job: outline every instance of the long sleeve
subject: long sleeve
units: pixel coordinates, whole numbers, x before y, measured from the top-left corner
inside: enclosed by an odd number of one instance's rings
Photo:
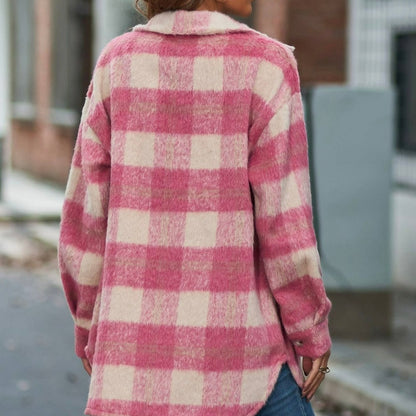
[[[331,345],[328,327],[328,315],[332,305],[326,295],[321,276],[320,262],[313,225],[308,157],[308,148],[296,61],[292,53],[287,50],[286,65],[278,65],[264,61],[259,68],[254,90],[252,118],[250,132],[249,177],[254,196],[255,206],[255,223],[260,245],[260,252],[269,284],[278,305],[283,326],[298,355],[315,358],[323,354]]]
[[[69,307],[75,323],[75,352],[80,357],[85,357],[85,349],[88,339],[94,307],[96,300],[102,272],[107,224],[110,172],[110,162],[109,147],[111,126],[108,115],[108,104],[109,98],[107,72],[104,65],[99,63],[94,73],[84,106],[66,191],[61,221],[61,227],[58,256],[62,282]]]

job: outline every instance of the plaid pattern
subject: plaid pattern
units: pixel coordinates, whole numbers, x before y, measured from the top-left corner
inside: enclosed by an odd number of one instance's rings
[[[330,305],[324,291],[312,222],[306,139],[296,63],[290,48],[254,31],[217,12],[178,12],[162,14],[111,42],[100,57],[87,96],[66,193],[62,219],[59,256],[63,284],[75,323],[76,354],[90,359],[93,369],[86,414],[140,416],[152,415],[243,416],[256,414],[274,387],[282,362],[288,361],[299,384],[303,382],[297,359],[298,355],[319,356],[331,346],[326,323]]]

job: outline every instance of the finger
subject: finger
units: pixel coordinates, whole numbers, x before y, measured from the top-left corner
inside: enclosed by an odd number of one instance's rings
[[[92,370],[91,365],[88,359],[87,358],[83,358],[82,361],[83,366],[88,375],[91,376]]]
[[[311,400],[320,386],[325,377],[325,375],[321,373],[321,374],[314,382],[310,388],[308,392],[306,392],[306,396],[307,400]]]
[[[320,358],[317,359],[312,361],[312,368],[305,382],[303,390],[307,390],[314,381],[317,376],[320,373],[319,368],[321,367],[321,363],[322,359]]]
[[[320,386],[323,380],[325,379],[326,373],[320,370],[319,368],[319,373],[312,379],[311,379],[309,384],[302,391],[302,395],[308,399],[310,401]]]
[[[311,390],[315,384],[317,379],[318,381],[321,377],[322,373],[319,373],[319,371],[313,373],[311,372],[306,381],[302,390],[302,396],[306,396]]]
[[[320,372],[316,374],[308,380],[308,384],[306,386],[306,382],[304,388],[302,389],[303,395],[307,395],[314,387],[317,381],[321,382],[323,379],[325,375],[322,373]]]
[[[321,359],[316,359],[313,363],[312,369],[309,375],[306,380],[306,381],[302,390],[302,395],[306,397],[311,390],[316,385],[317,381],[320,383],[323,379],[324,374],[320,371],[321,363]]]
[[[326,367],[328,363],[331,353],[331,352],[329,349],[322,357],[322,366]]]
[[[92,369],[90,362],[88,361],[86,366],[87,368],[87,372],[91,377]]]
[[[326,353],[322,358],[322,359],[320,367],[326,367],[328,366],[329,356],[330,358],[329,352],[327,356]]]
[[[314,394],[319,387],[323,380],[324,380],[325,376],[324,374],[320,373],[315,377],[307,388],[302,391],[302,396],[309,398]]]

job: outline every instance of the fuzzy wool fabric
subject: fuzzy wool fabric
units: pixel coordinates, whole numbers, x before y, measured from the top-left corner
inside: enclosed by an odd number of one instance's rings
[[[292,49],[220,13],[203,11],[162,13],[111,42],[100,55],[86,99],[68,183],[62,217],[59,256],[62,281],[75,326],[75,352],[80,357],[87,357],[93,366],[86,414],[98,416],[254,416],[265,402],[276,381],[282,364],[287,361],[299,385],[304,383],[298,361],[300,356],[318,357],[329,349],[328,316],[331,304],[325,295],[312,219],[307,143],[297,68]]]

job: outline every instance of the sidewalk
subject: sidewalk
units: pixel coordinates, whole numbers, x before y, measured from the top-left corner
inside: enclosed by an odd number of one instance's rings
[[[394,303],[393,336],[391,340],[359,342],[334,340],[331,359],[331,372],[320,390],[320,395],[347,406],[352,406],[358,409],[367,411],[369,416],[416,416],[416,294],[397,290],[394,294]]]
[[[320,402],[330,401],[345,409],[354,408],[363,413],[344,411],[335,414],[342,415],[352,415],[361,414],[371,416],[416,416],[416,294],[397,292],[395,296],[394,337],[390,340],[367,342],[358,342],[334,340],[330,365],[331,370],[320,390]],[[23,250],[29,250],[33,239],[40,241],[50,247],[56,247],[59,234],[59,217],[63,200],[63,190],[51,185],[39,182],[28,176],[17,172],[5,172],[4,200],[0,202],[0,225],[2,229],[0,240],[0,256],[19,256]],[[326,413],[323,405],[322,416],[332,416],[336,413]],[[58,285],[60,279],[52,279]]]
[[[16,171],[6,170],[3,175],[4,175],[2,187],[2,200],[0,200],[0,223],[5,228],[11,230],[15,229],[18,224],[25,224],[19,228],[24,229],[25,233],[33,238],[41,240],[51,246],[56,247],[57,242],[59,235],[59,224],[61,211],[64,198],[64,190],[54,185],[39,181],[32,177],[24,173]],[[7,250],[11,253],[13,250],[18,254],[19,247],[13,247],[19,243],[15,243],[12,238],[6,242],[2,238],[0,242],[0,250]]]

